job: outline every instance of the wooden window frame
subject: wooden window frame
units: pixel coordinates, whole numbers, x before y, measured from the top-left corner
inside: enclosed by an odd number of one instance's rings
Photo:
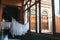
[[[26,2],[26,4],[24,4],[24,6],[27,5],[27,4],[30,1],[30,6],[26,10],[24,10],[24,13],[25,11],[28,10],[29,13],[29,18],[30,18],[30,8],[35,5],[36,6],[35,8],[36,10],[35,11],[36,11],[36,14],[37,14],[37,5],[36,4],[38,3],[39,4],[39,32],[40,34],[46,34],[46,33],[41,33],[41,0],[39,0],[37,1],[35,0],[35,3],[31,5],[31,0],[29,0]],[[55,36],[55,33],[56,33],[56,27],[55,27],[55,11],[54,11],[55,9],[54,9],[54,0],[51,0],[51,3],[52,3],[52,28],[53,30],[52,31],[53,31],[53,34],[51,34]],[[37,33],[37,25],[36,25],[36,33]],[[30,31],[30,27],[29,27],[29,31]],[[37,15],[36,15],[36,18],[37,18]],[[36,21],[36,24],[37,24],[37,21]],[[49,33],[48,35],[50,35]],[[29,19],[30,22],[30,19]],[[36,19],[37,20],[37,19]],[[30,23],[29,23],[30,24]],[[29,25],[30,26],[30,25]]]

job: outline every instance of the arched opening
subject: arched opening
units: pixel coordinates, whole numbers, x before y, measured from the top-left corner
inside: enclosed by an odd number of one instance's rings
[[[48,12],[44,10],[41,14],[41,22],[42,26],[41,24],[42,27],[40,28],[44,29],[48,29]]]

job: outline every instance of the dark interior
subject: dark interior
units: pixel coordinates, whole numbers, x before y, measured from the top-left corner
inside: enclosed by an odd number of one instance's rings
[[[12,16],[15,20],[16,18],[16,21],[19,21],[18,17],[19,18],[18,14],[19,16],[20,10],[19,11],[18,7],[12,6],[6,6],[4,7],[3,8],[3,19],[4,17],[5,21],[7,21],[11,22],[12,20]]]
[[[1,0],[0,1],[0,6],[1,4]]]

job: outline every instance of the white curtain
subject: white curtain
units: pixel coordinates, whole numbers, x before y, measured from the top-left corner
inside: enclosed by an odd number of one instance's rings
[[[12,17],[12,22],[11,33],[14,35],[24,35],[26,32],[27,34],[27,32],[29,29],[29,22],[26,24],[22,24],[18,22],[13,18]]]

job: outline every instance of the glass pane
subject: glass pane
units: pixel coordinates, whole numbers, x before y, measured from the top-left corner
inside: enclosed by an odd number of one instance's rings
[[[37,33],[39,33],[39,2],[37,5]]]
[[[27,4],[26,6],[25,4],[25,11],[28,7]]]
[[[28,11],[29,10],[25,11],[24,18],[24,24],[26,24],[29,20],[29,15]]]
[[[42,1],[51,2],[51,0],[40,0]]]
[[[59,33],[60,33],[60,13],[59,10],[60,12],[59,6],[60,8],[59,4],[60,6],[59,1],[60,0],[54,0],[55,8],[55,20],[56,24],[55,22],[56,26],[56,32]]]
[[[51,2],[43,1],[41,1],[41,33],[53,34],[51,33],[53,33],[52,30],[52,6]],[[46,3],[47,3],[47,4],[46,5]]]
[[[27,4],[25,3],[29,0],[24,0],[24,4]]]
[[[35,0],[31,0],[31,5],[35,3]]]
[[[30,1],[26,4],[28,4],[28,7],[30,7]]]
[[[30,19],[30,28],[31,32],[36,32],[36,17],[35,10],[35,6],[36,5],[32,6],[30,10],[31,10]]]

